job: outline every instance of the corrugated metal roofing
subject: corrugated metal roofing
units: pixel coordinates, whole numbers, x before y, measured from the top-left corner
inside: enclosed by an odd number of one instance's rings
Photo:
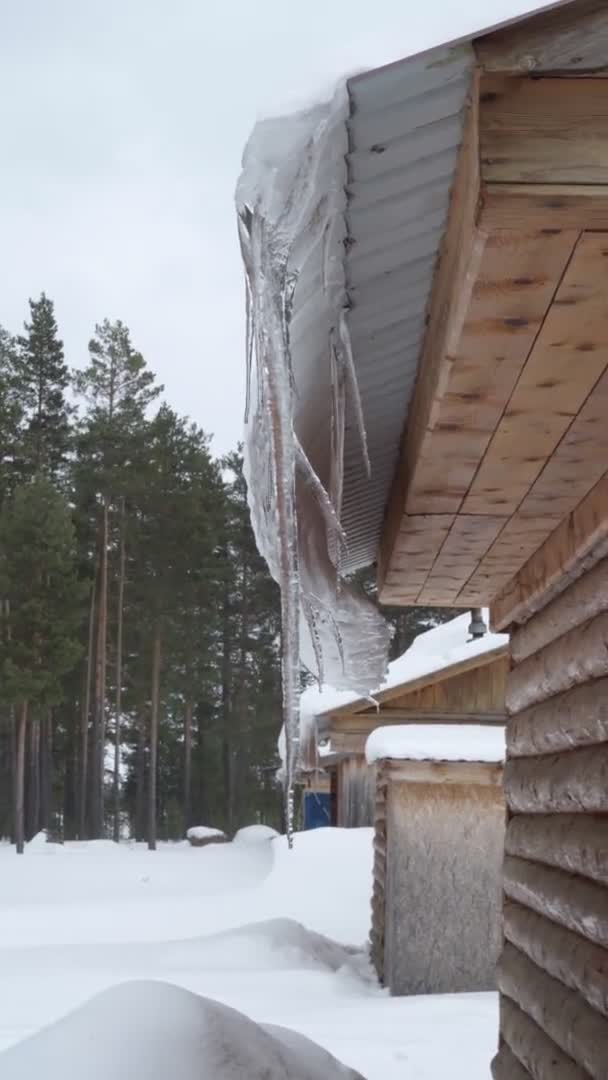
[[[448,214],[450,193],[463,129],[464,112],[474,65],[473,51],[469,44],[435,49],[428,53],[354,78],[348,84],[350,114],[348,119],[346,284],[350,306],[349,321],[355,365],[362,401],[372,473],[369,482],[362,471],[359,443],[351,424],[346,437],[342,520],[348,540],[348,565],[353,568],[371,563],[376,557],[385,508],[398,457],[400,440],[412,394],[423,341],[434,272]]]

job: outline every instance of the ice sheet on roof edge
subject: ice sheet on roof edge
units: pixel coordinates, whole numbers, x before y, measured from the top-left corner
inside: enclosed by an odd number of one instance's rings
[[[343,265],[345,228],[348,94],[343,84],[331,101],[285,119],[260,121],[248,142],[236,195],[240,240],[247,285],[247,412],[245,428],[245,471],[252,522],[258,547],[281,589],[283,637],[282,673],[286,756],[287,826],[290,834],[293,814],[292,782],[297,761],[299,737],[299,660],[316,673],[320,681],[364,694],[380,682],[386,670],[390,629],[371,603],[341,581],[341,555],[347,540],[340,527],[343,471],[344,429],[347,409],[358,425],[363,459],[367,463],[366,439],[346,319],[347,299]],[[315,322],[327,334],[320,354],[310,349],[311,378],[324,364],[331,370],[331,426],[326,453],[329,460],[329,480],[325,487],[309,459],[309,449],[296,435],[305,399],[298,398],[291,348],[292,317],[297,310],[298,286],[304,267],[309,277],[314,270],[322,281]]]

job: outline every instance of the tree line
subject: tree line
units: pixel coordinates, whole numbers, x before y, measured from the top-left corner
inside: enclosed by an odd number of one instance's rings
[[[19,336],[0,328],[0,836],[13,838],[19,851],[41,829],[63,839],[133,836],[154,848],[158,838],[177,838],[193,823],[212,823],[230,831],[256,818],[279,826],[280,800],[274,781],[276,736],[280,723],[280,617],[277,590],[256,550],[249,519],[240,451],[216,459],[207,434],[162,401],[162,391],[122,322],[105,320],[94,328],[85,365],[72,372],[67,365],[51,299],[30,300],[30,318]]]

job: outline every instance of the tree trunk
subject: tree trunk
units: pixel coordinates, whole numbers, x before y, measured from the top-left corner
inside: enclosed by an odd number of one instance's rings
[[[116,706],[113,784],[114,810],[113,838],[117,844],[120,839],[120,789],[121,730],[122,696],[122,664],[123,642],[123,619],[125,576],[125,501],[123,496],[121,503],[120,528],[120,542],[118,597],[116,655]]]
[[[158,755],[160,671],[161,665],[161,632],[160,623],[157,622],[154,632],[152,666],[151,707],[150,718],[149,761],[148,796],[148,824],[147,835],[148,847],[151,851],[156,849],[157,823],[157,777]]]
[[[231,632],[229,602],[229,587],[227,582],[224,589],[223,608],[222,649],[222,676],[221,699],[222,725],[222,756],[225,808],[225,826],[228,831],[232,831],[233,817],[233,756],[232,725],[230,692],[231,682]]]
[[[16,849],[18,854],[23,854],[25,842],[25,809],[24,805],[25,785],[25,759],[28,704],[25,700],[21,705],[18,717],[17,726],[15,782],[15,833]]]
[[[26,837],[29,840],[39,832],[40,827],[40,718],[34,718],[30,726],[29,746],[26,742],[27,772],[26,803],[26,809],[25,813],[26,821],[25,827]]]
[[[247,664],[249,641],[249,612],[248,593],[249,581],[247,560],[244,555],[241,589],[241,618],[239,650],[238,695],[238,721],[237,744],[238,748],[236,767],[233,771],[232,812],[232,825],[235,819],[240,820],[245,786],[245,760],[243,752],[248,734]],[[246,538],[245,536],[242,550],[246,551]]]
[[[192,727],[193,705],[192,701],[188,699],[185,704],[184,727],[184,777],[183,800],[183,830],[184,836],[192,823],[191,819],[192,813]]]
[[[93,837],[98,838],[103,835],[104,827],[105,734],[106,714],[107,627],[108,581],[108,531],[109,515],[108,498],[104,495],[103,502],[101,548],[100,559],[100,581],[98,611],[94,732],[94,762],[91,823]]]
[[[42,828],[52,833],[53,819],[53,808],[52,804],[53,786],[53,711],[49,707],[41,722],[40,757],[41,783],[40,781],[41,798],[40,819]]]
[[[87,832],[86,823],[87,799],[89,776],[89,724],[91,700],[91,683],[95,637],[95,616],[96,586],[94,577],[91,590],[85,682],[81,718],[80,786],[79,791],[78,835],[80,840],[85,839]]]
[[[135,769],[136,788],[135,793],[135,837],[137,841],[143,841],[146,836],[146,812],[145,789],[146,759],[147,730],[146,715],[146,706],[143,700],[139,706],[137,713],[137,739]]]

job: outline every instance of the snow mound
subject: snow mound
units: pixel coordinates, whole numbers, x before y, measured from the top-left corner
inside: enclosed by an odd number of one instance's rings
[[[235,843],[257,844],[271,841],[277,838],[280,834],[274,829],[265,825],[252,825],[241,829],[237,832],[234,838]]]
[[[499,763],[505,760],[505,730],[504,726],[460,725],[439,725],[400,725],[379,727],[372,732],[366,742],[366,757],[369,764],[385,759],[422,761]]]
[[[197,939],[171,943],[165,947],[163,959],[172,967],[192,967],[199,970],[268,970],[305,968],[336,972],[344,968],[359,967],[358,959],[364,957],[360,949],[338,944],[329,938],[307,928],[301,923],[293,919],[281,917],[247,925]]]
[[[87,1076],[88,1080],[165,1080],[169,1076],[184,1080],[313,1080],[362,1080],[360,1075],[340,1064],[327,1052],[300,1035],[275,1027],[263,1028],[235,1010],[172,985],[159,982],[139,981],[120,985],[98,995],[56,1023],[0,1054],[0,1070],[3,1080],[29,1080],[43,1075],[48,1080]]]
[[[225,835],[223,831],[219,829],[205,826],[195,826],[188,829],[186,835],[188,840],[204,840],[213,838],[224,837]]]

